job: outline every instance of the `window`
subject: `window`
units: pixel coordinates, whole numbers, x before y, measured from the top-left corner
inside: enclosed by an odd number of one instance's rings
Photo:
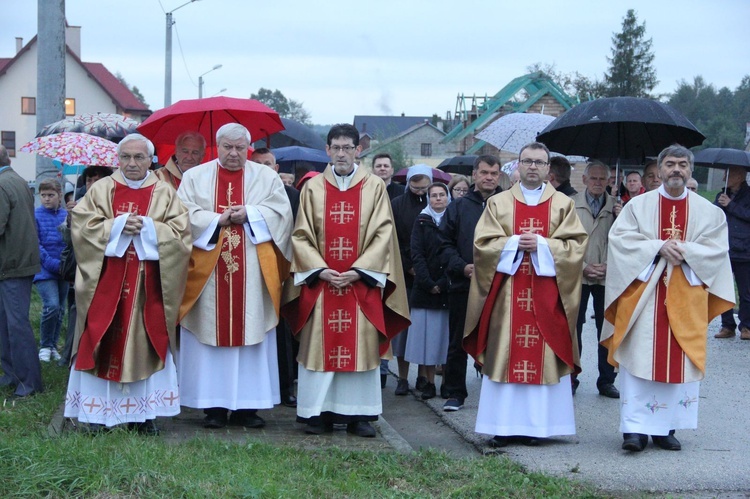
[[[431,149],[432,144],[430,143],[422,143],[421,146],[421,156],[426,157],[430,157],[432,154],[432,147]]]
[[[10,157],[16,157],[16,135],[14,131],[2,131],[0,134],[0,141],[7,150]]]
[[[22,97],[22,114],[27,115],[36,115],[36,101],[35,97]]]
[[[76,114],[75,109],[75,99],[71,98],[66,98],[64,102],[65,104],[65,112],[66,116],[71,116]]]

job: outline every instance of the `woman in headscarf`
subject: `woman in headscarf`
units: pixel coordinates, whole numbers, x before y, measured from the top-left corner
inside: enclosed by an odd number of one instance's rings
[[[428,204],[417,217],[412,233],[411,242],[411,252],[415,276],[411,296],[411,324],[408,334],[405,355],[406,361],[422,365],[427,382],[422,392],[421,399],[429,399],[436,396],[435,376],[435,366],[445,364],[449,341],[448,328],[447,290],[448,286],[446,271],[439,257],[439,228],[440,221],[450,201],[449,189],[445,184],[433,183],[428,187]]]

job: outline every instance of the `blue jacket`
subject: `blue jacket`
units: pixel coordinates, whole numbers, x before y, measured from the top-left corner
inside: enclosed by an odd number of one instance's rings
[[[35,215],[37,232],[39,241],[40,258],[42,268],[40,272],[35,275],[34,282],[50,279],[60,279],[59,269],[61,252],[65,247],[62,235],[58,227],[66,222],[67,213],[65,209],[61,208],[54,210],[48,209],[42,206],[35,208]]]
[[[728,228],[729,250],[730,260],[741,262],[746,262],[750,261],[750,187],[747,183],[743,182],[738,191],[731,201],[726,207],[721,207],[715,200],[715,204],[725,211]],[[716,198],[717,201],[721,191]]]

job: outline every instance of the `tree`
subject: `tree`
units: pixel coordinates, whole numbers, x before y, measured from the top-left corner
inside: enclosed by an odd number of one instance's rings
[[[260,101],[276,111],[280,117],[292,119],[307,125],[311,125],[311,117],[308,111],[303,108],[303,103],[292,99],[288,99],[280,90],[272,90],[261,87],[257,94],[251,94],[250,98]]]
[[[607,96],[614,96],[651,97],[650,93],[656,86],[658,82],[653,64],[655,56],[651,50],[652,44],[652,38],[645,39],[646,29],[645,21],[639,25],[634,9],[630,9],[623,20],[622,25],[622,31],[613,35],[612,40],[611,57],[607,57],[609,65],[609,71],[605,73],[604,80]]]
[[[130,90],[133,94],[144,106],[149,107],[149,106],[145,100],[145,98],[140,91],[137,86],[132,86],[126,81],[124,77],[120,72],[116,72],[115,76],[124,86]]]
[[[555,64],[544,64],[537,62],[526,68],[529,73],[540,72],[548,77],[565,91],[565,93],[573,97],[577,97],[579,101],[592,100],[603,96],[607,93],[604,83],[596,77],[592,78],[585,76],[578,72],[566,73],[557,70]]]

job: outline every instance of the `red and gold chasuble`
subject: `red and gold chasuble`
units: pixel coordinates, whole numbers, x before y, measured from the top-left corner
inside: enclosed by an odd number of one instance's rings
[[[231,224],[224,228],[221,251],[215,270],[216,296],[216,345],[220,347],[244,346],[245,294],[245,234],[243,225]],[[244,168],[236,171],[231,171],[217,165],[217,177],[215,199],[215,211],[220,214],[230,207],[244,204]]]
[[[572,345],[567,318],[559,294],[556,278],[537,275],[531,262],[530,253],[524,252],[522,261],[517,271],[506,284],[511,286],[510,339],[507,383],[543,384],[545,345],[550,347],[555,354],[569,366],[574,367]],[[549,234],[551,199],[533,207],[514,199],[514,234],[532,233],[547,238]],[[505,275],[496,273],[490,288],[480,319],[477,339],[469,342],[469,350],[484,350],[489,329],[494,304],[498,297]]]
[[[685,364],[685,356],[670,327],[666,304],[667,292],[667,272],[666,268],[660,277],[656,289],[656,299],[654,311],[653,366],[653,381],[669,383],[680,383],[683,379]],[[659,210],[659,233],[664,241],[672,239],[681,241],[685,239],[685,230],[688,218],[688,207],[687,198],[679,200],[672,200],[660,195]]]
[[[139,289],[144,285],[145,295],[143,310],[143,322],[151,345],[161,360],[165,361],[169,341],[161,293],[159,261],[139,261],[132,242],[123,257],[105,257],[101,275],[90,307],[85,329],[80,341],[75,368],[79,370],[96,370],[97,377],[116,382],[121,380],[125,351],[131,338],[131,332],[141,318],[136,301]],[[116,182],[112,203],[116,216],[128,213],[145,217],[148,213],[154,186],[138,189],[134,189]]]

